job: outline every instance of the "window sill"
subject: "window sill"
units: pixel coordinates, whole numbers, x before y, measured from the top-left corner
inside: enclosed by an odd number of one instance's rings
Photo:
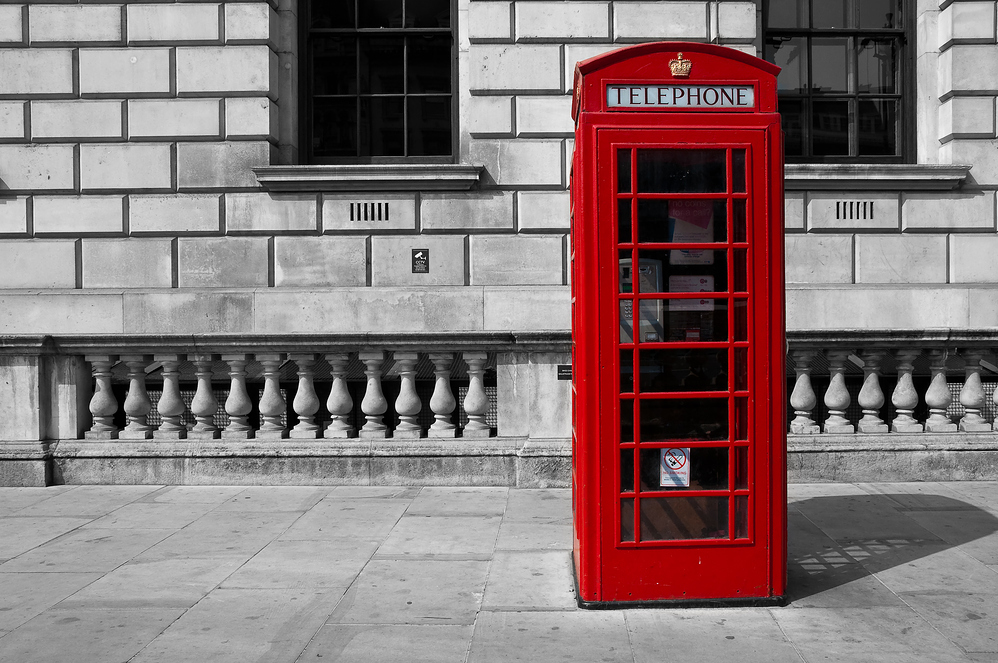
[[[971,166],[942,164],[785,164],[785,189],[789,191],[804,190],[955,190],[967,180]]]
[[[405,191],[414,190],[455,191],[468,190],[479,182],[482,166],[463,164],[351,164],[347,165],[287,165],[258,167],[253,169],[259,183],[266,190],[279,192],[352,191]]]

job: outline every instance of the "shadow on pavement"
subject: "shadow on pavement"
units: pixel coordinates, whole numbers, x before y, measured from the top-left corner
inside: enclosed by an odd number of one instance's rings
[[[788,602],[800,605],[884,605],[885,595],[893,594],[872,576],[983,538],[998,531],[998,517],[974,505],[943,495],[919,493],[829,496],[815,497],[791,503],[788,508]]]

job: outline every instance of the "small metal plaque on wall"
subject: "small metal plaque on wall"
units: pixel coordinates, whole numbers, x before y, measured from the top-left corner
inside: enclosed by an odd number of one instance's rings
[[[412,249],[412,273],[417,274],[424,274],[429,273],[429,249]]]
[[[572,380],[572,365],[557,365],[557,380]]]

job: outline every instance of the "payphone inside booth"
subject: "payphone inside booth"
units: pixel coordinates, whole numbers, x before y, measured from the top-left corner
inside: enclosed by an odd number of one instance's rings
[[[580,604],[593,607],[641,604],[777,603],[783,598],[786,580],[786,472],[782,135],[776,107],[776,66],[743,53],[716,45],[666,42],[624,48],[577,64],[573,105],[577,133],[572,168],[573,455],[574,560]]]

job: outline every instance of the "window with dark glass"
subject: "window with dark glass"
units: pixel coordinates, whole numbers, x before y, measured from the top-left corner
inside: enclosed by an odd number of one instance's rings
[[[307,4],[304,33],[306,61],[303,67],[303,152],[307,161],[314,163],[353,161],[357,162],[407,159],[448,160],[453,151],[455,45],[452,24],[452,0],[312,0]]]
[[[905,104],[905,79],[907,75],[905,0],[767,0],[764,4],[764,58],[783,68],[778,77],[779,108],[786,137],[785,149],[787,161],[901,161],[905,158],[909,111]]]

